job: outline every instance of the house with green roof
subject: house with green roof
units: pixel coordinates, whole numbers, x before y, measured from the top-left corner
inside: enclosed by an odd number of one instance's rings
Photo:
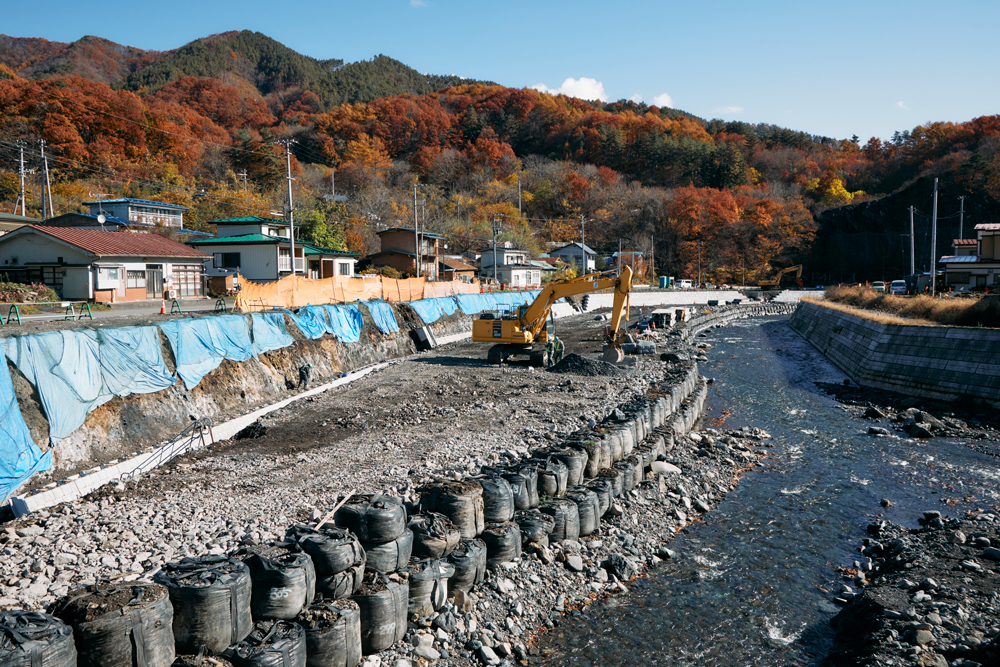
[[[210,221],[217,227],[217,238],[192,240],[187,244],[213,257],[208,273],[211,278],[237,273],[254,282],[268,282],[277,280],[291,273],[292,269],[289,223],[285,220],[249,216]],[[354,275],[359,254],[314,246],[297,240],[294,245],[296,273],[315,279]]]

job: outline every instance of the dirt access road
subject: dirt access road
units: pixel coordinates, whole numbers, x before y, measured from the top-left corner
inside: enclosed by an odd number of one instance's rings
[[[653,382],[663,381],[666,364],[649,357],[633,369],[610,369],[615,375],[587,375],[556,373],[519,364],[492,366],[485,363],[487,345],[466,341],[409,357],[344,387],[295,403],[262,419],[253,438],[235,439],[180,459],[155,472],[119,497],[167,498],[182,495],[229,518],[246,515],[249,504],[268,508],[267,514],[278,515],[294,508],[296,514],[333,506],[337,494],[352,489],[370,492],[387,489],[405,496],[430,475],[478,473],[479,467],[530,450],[603,416],[638,393],[645,393]],[[575,351],[595,360],[600,351],[604,322],[595,321],[592,313],[558,322],[559,335],[567,341],[567,353]],[[286,525],[275,516],[275,528]]]

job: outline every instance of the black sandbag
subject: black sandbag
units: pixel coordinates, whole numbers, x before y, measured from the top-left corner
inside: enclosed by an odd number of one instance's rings
[[[429,512],[411,517],[409,527],[413,534],[413,541],[412,558],[443,558],[452,552],[462,538],[459,529],[445,516],[435,512]]]
[[[639,486],[643,480],[643,474],[644,470],[643,459],[635,451],[629,456],[625,460],[632,463],[634,467],[633,469],[634,473],[633,484],[632,488]]]
[[[307,658],[307,667],[357,667],[361,660],[360,612],[357,603],[351,600],[321,602],[308,606],[295,620],[305,631]]]
[[[502,563],[511,562],[521,557],[521,534],[517,523],[509,521],[488,524],[480,537],[487,547],[487,567],[493,569],[500,567]]]
[[[175,658],[174,638],[171,632],[172,622],[176,620],[167,589],[160,585],[150,584],[136,584],[110,588],[84,587],[72,591],[53,606],[51,613],[72,627],[77,653],[77,664],[81,667],[131,667],[142,663],[148,667],[169,667]]]
[[[551,498],[563,495],[567,487],[568,477],[568,470],[565,464],[553,458],[534,460],[538,473],[538,491],[539,497]]]
[[[250,574],[246,565],[239,560],[221,556],[208,556],[197,558],[185,558],[178,562],[167,563],[154,577],[154,581],[167,587],[174,610],[173,632],[178,653],[190,654],[197,653],[203,645],[212,653],[219,654],[228,647],[242,641],[253,629],[250,610],[252,587]]]
[[[606,478],[598,478],[588,481],[585,486],[596,493],[599,503],[599,517],[603,517],[610,507],[613,501],[614,495],[614,486],[613,482]]]
[[[562,462],[567,467],[567,487],[579,485],[583,482],[588,460],[588,454],[585,449],[578,447],[564,447],[550,452],[550,456]]]
[[[365,553],[357,537],[349,530],[337,527],[328,523],[319,529],[303,525],[295,525],[288,529],[285,539],[297,542],[313,561],[317,575],[334,575],[365,561]]]
[[[351,598],[359,605],[362,654],[369,655],[384,650],[403,638],[407,629],[408,581],[405,573],[396,573],[389,575],[374,572],[367,573],[360,591]]]
[[[328,599],[337,600],[351,596],[360,588],[365,571],[366,561],[362,562],[334,575],[322,575],[317,577],[316,590],[318,595]]]
[[[633,456],[628,456],[617,462],[613,465],[613,469],[617,470],[621,473],[622,491],[623,493],[628,491],[635,487],[636,467]]]
[[[408,591],[408,612],[420,616],[428,616],[439,610],[443,609],[448,599],[448,581],[455,573],[455,566],[446,561],[435,559],[412,561],[407,568],[409,586]]]
[[[601,471],[598,475],[598,479],[607,479],[612,485],[612,491],[613,497],[619,497],[624,491],[623,484],[624,486],[623,473],[618,469],[613,467]]]
[[[0,613],[0,667],[77,667],[77,655],[72,628],[61,620],[49,614],[19,610],[13,610]]]
[[[230,661],[218,656],[211,656],[205,655],[202,651],[198,654],[186,655],[177,655],[171,667],[233,667]]]
[[[641,469],[644,474],[654,460],[656,460],[653,445],[652,443],[645,443],[634,450],[632,455],[638,458],[641,464]]]
[[[576,503],[564,498],[554,498],[540,505],[539,510],[555,518],[555,523],[549,537],[550,541],[577,540],[580,535],[579,515]]]
[[[544,546],[549,546],[549,536],[555,525],[554,517],[535,509],[526,511],[519,511],[515,513],[514,520],[518,525],[523,545],[534,543]]]
[[[334,518],[336,525],[351,530],[362,544],[382,544],[398,539],[406,529],[406,509],[398,498],[381,494],[376,495],[354,495],[340,508],[336,511]]]
[[[307,653],[305,631],[300,625],[283,620],[258,621],[249,635],[241,642],[225,651],[224,656],[233,663],[234,667],[307,667]]]
[[[566,498],[576,503],[578,510],[580,530],[580,536],[586,536],[591,534],[599,528],[601,514],[599,498],[595,492],[585,486],[575,486],[567,490]]]
[[[431,511],[440,513],[448,517],[459,530],[463,538],[470,539],[481,533],[485,525],[482,487],[479,482],[472,480],[463,481],[443,481],[430,484],[420,488],[421,498],[420,507],[423,512]]]
[[[485,523],[502,522],[512,519],[515,508],[513,492],[508,481],[498,474],[486,474],[472,478],[481,484],[483,490],[484,518]]]
[[[584,450],[587,455],[587,461],[584,470],[584,478],[592,478],[596,476],[599,470],[610,465],[610,455],[605,437],[599,434],[593,433],[589,433],[572,443],[573,447],[578,447]]]
[[[413,543],[413,532],[407,528],[397,539],[381,544],[362,544],[366,554],[365,570],[370,571],[388,573],[403,569],[411,558]]]
[[[311,603],[315,596],[317,574],[311,558],[296,542],[284,542],[266,546],[245,547],[234,553],[234,557],[244,561],[250,571],[252,582],[251,613],[254,619],[271,619],[292,620],[307,605]]]
[[[455,572],[449,579],[449,590],[452,595],[457,591],[468,592],[476,584],[485,579],[487,551],[485,543],[480,539],[464,539],[448,557],[448,562],[455,567]]]
[[[536,466],[528,464],[512,466],[503,476],[511,486],[516,510],[526,510],[537,507],[539,501],[538,494],[538,475]]]

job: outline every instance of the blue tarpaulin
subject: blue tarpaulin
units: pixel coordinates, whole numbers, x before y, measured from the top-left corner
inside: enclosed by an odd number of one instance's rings
[[[425,324],[429,324],[444,316],[453,314],[456,310],[456,306],[455,297],[448,296],[424,299],[409,302],[409,305],[414,309],[424,322]]]
[[[18,407],[7,365],[3,363],[3,368],[0,372],[0,502],[4,501],[22,483],[36,473],[51,468],[51,450],[43,454],[32,439]]]
[[[290,345],[294,342],[294,338],[287,332],[285,316],[283,312],[266,312],[251,314],[252,324],[253,350],[254,356],[267,351],[281,349]]]
[[[168,339],[177,362],[177,372],[188,390],[193,389],[204,376],[219,366],[224,359],[235,361],[245,361],[251,358],[253,350],[247,318],[240,315],[221,315],[210,317],[175,320],[158,325]]]
[[[381,301],[361,301],[360,303],[367,307],[376,326],[383,334],[390,333],[394,333],[400,330],[391,307],[387,302]]]
[[[334,333],[332,330],[322,307],[307,306],[299,309],[297,313],[293,313],[287,310],[282,310],[291,317],[293,321],[303,334],[312,339],[318,339],[327,333]]]
[[[458,306],[464,314],[471,315],[495,309],[495,300],[491,299],[492,295],[484,294],[464,294],[454,297]]]
[[[158,336],[154,327],[127,327],[95,330],[63,331],[5,338],[2,342],[5,353],[37,390],[49,424],[50,438],[53,446],[81,426],[90,412],[115,396],[124,396],[134,393],[153,393],[169,387],[176,381],[163,363]]]
[[[363,323],[360,311],[354,305],[328,305],[324,307],[330,320],[331,331],[341,342],[358,342],[360,338],[360,333]]]

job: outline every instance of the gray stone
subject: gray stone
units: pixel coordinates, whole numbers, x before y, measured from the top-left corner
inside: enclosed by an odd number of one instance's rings
[[[500,659],[493,649],[486,646],[481,646],[478,651],[480,660],[488,665],[496,665],[500,663]]]
[[[571,554],[566,556],[566,565],[569,570],[575,572],[579,572],[583,571],[584,564],[581,556],[577,554]]]
[[[1000,561],[1000,548],[992,547],[987,547],[983,549],[983,556],[990,559]]]
[[[650,467],[653,473],[682,474],[682,472],[680,468],[664,461],[655,461],[651,463]]]
[[[914,634],[912,643],[923,646],[932,642],[935,640],[934,634],[926,630],[917,630]]]
[[[437,661],[440,657],[440,652],[429,646],[419,646],[413,649],[413,654],[431,661]]]
[[[926,439],[934,437],[929,429],[920,424],[916,423],[909,427],[908,432],[911,437]]]
[[[881,427],[874,426],[870,426],[867,431],[867,434],[871,435],[884,436],[888,436],[892,434],[888,429]]]
[[[870,406],[864,411],[864,416],[871,419],[884,419],[886,416],[882,411],[877,408]]]
[[[635,562],[621,554],[613,553],[602,563],[602,567],[620,580],[625,581],[629,580],[638,573],[638,567]]]

